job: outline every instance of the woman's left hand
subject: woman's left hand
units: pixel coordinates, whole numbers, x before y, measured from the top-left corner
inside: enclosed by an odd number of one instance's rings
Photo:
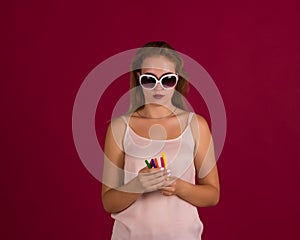
[[[164,195],[167,196],[178,195],[178,193],[181,187],[181,183],[182,183],[181,179],[173,177],[169,177],[169,178],[165,187],[160,188],[160,192]]]

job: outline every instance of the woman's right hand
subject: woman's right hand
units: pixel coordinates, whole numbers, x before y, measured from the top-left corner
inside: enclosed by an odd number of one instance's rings
[[[167,180],[167,177],[169,173],[166,169],[162,168],[154,168],[148,169],[150,168],[146,167],[140,170],[138,174],[138,179],[141,186],[143,190],[143,192],[150,192],[155,191],[161,188],[162,187],[164,187]]]

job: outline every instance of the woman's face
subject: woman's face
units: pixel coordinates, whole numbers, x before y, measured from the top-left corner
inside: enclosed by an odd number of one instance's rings
[[[175,64],[167,58],[163,56],[155,56],[153,57],[149,57],[145,59],[144,60],[141,67],[141,74],[150,74],[156,76],[157,79],[161,79],[162,76],[168,73],[176,73],[175,70]],[[164,89],[161,85],[161,83],[158,83],[154,89],[150,89],[142,88],[145,98],[145,104],[149,104],[149,103],[162,105],[169,106],[171,105],[171,100],[175,90],[175,87],[170,89]]]

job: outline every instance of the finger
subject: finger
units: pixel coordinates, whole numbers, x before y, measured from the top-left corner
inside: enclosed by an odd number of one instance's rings
[[[163,173],[158,173],[156,174],[152,174],[148,175],[150,174],[145,175],[143,174],[139,174],[139,179],[143,181],[152,181],[158,179],[164,179],[166,182],[166,178]]]
[[[175,195],[171,192],[165,191],[161,191],[162,194],[166,196],[170,196]]]
[[[165,178],[165,173],[162,171],[154,171],[156,172],[147,173],[143,173],[139,174],[141,178],[151,180],[158,178],[162,178],[161,177]]]
[[[146,190],[148,192],[155,191],[161,188],[164,184],[164,182],[159,182],[155,184],[147,187]]]
[[[175,188],[173,187],[163,187],[159,189],[166,192],[175,192]]]
[[[156,185],[162,183],[163,185],[161,186],[164,186],[165,182],[165,178],[162,176],[157,178],[151,179],[147,178],[143,178],[142,181],[145,184],[143,185],[151,186]]]
[[[154,172],[160,170],[159,168],[153,168],[149,169],[148,167],[145,167],[141,169],[140,168],[139,173],[147,173]]]
[[[171,182],[167,180],[166,183],[166,187],[176,187],[176,182],[172,181]]]
[[[166,180],[166,186],[176,186],[176,182],[177,178],[171,177],[167,177]]]

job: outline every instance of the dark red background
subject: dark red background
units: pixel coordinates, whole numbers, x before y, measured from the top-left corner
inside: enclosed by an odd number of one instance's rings
[[[228,130],[225,146],[219,162],[219,170],[221,185],[221,200],[217,207],[200,208],[200,214],[205,226],[203,239],[238,239],[296,239],[299,234],[300,196],[298,188],[299,180],[299,97],[300,92],[299,73],[299,4],[295,1],[161,1],[81,1],[1,1],[1,134],[2,138],[1,153],[1,216],[0,239],[109,239],[112,223],[110,216],[102,209],[100,193],[101,184],[89,174],[79,159],[73,142],[71,125],[73,104],[77,91],[86,75],[103,60],[121,51],[139,47],[147,41],[166,40],[178,50],[197,60],[213,77],[222,95],[227,112]],[[190,99],[197,103],[197,94],[191,91]],[[97,126],[101,133],[105,126]],[[198,106],[199,113],[206,107]]]

